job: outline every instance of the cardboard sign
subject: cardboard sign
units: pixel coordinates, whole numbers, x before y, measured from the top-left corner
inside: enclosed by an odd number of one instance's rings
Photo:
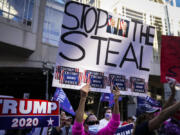
[[[62,27],[62,34],[60,37],[61,41],[60,41],[53,81],[53,86],[65,88],[80,89],[86,82],[89,73],[90,74],[91,86],[91,90],[99,92],[110,93],[110,85],[112,81],[116,85],[123,91],[122,94],[127,95],[145,96],[147,91],[147,86],[150,68],[150,62],[152,58],[152,50],[154,34],[155,28],[150,26],[145,25],[138,22],[125,19],[119,16],[114,16],[106,11],[101,9],[97,9],[88,5],[81,4],[74,1],[68,1],[65,6],[64,17]],[[64,70],[74,69],[70,72],[76,73],[69,83],[65,82],[64,73],[62,73],[62,67],[66,67]],[[141,81],[137,83],[137,82],[131,85],[132,82],[130,80],[131,77],[140,78]],[[113,74],[115,78],[114,79],[110,78],[110,74]],[[134,89],[131,88],[132,85],[136,85]],[[63,82],[59,79],[64,79]],[[67,73],[71,76],[73,74]]]
[[[161,46],[162,44],[161,51],[161,82],[165,83],[166,81],[167,83],[166,77],[170,77],[176,79],[176,81],[180,82],[180,37],[170,36],[162,36]]]
[[[0,98],[0,129],[18,129],[23,128],[42,127],[55,126],[59,126],[59,107],[58,102],[51,102],[44,100],[24,99],[20,99],[10,98],[12,99],[6,98]]]
[[[116,133],[114,134],[117,135],[132,135],[133,131],[133,124],[129,124],[124,126],[123,126],[117,129]]]

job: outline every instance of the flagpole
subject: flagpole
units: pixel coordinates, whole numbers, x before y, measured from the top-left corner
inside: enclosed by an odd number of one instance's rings
[[[100,102],[101,97],[100,97],[98,105],[97,113],[96,117],[97,115],[97,119],[99,115],[100,104],[101,106],[101,100]]]

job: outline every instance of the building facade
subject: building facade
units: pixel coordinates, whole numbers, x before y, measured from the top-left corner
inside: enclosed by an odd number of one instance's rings
[[[53,95],[55,89],[52,85],[52,80],[54,68],[56,61],[56,56],[58,49],[59,39],[61,32],[61,27],[65,2],[65,0],[0,0],[0,65],[0,95],[8,95],[12,96],[16,98],[21,98],[25,97],[37,99],[50,99]],[[101,7],[100,6],[99,0],[82,0],[77,1],[97,7]],[[78,96],[77,91],[73,91],[69,94],[72,98],[72,100],[77,100]],[[72,102],[76,109],[77,103]],[[89,98],[89,103],[91,100]]]
[[[50,69],[54,63],[55,56],[50,55],[50,52],[55,51],[54,47],[49,46],[45,45],[42,41],[42,35],[44,19],[44,15],[45,11],[46,1],[34,0],[22,0],[24,1],[16,0],[12,1],[4,0],[0,0],[0,28],[1,32],[0,37],[0,81],[0,87],[1,94],[11,95],[18,98],[23,98],[23,93],[29,93],[31,98],[44,98],[45,96],[44,90],[46,89],[46,72],[50,70]]]

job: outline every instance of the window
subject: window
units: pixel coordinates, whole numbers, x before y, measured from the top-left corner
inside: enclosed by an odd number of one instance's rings
[[[47,0],[49,1],[56,2],[60,4],[65,4],[65,0]]]
[[[44,23],[43,27],[42,42],[45,43],[52,45],[54,45],[58,46],[59,44],[61,32],[61,27],[63,19],[63,15],[65,3],[65,0],[47,0],[46,7]],[[95,2],[95,0],[87,0],[90,2],[88,3],[94,4]],[[83,2],[83,0],[75,0],[78,1]]]
[[[178,31],[178,36],[180,36],[180,31]]]
[[[58,46],[60,38],[61,31],[61,27],[63,18],[63,12],[59,10],[47,6],[46,8],[45,15],[43,30],[43,33],[42,40],[45,44],[46,43],[53,45],[57,45]]]
[[[33,10],[34,4],[34,0],[0,0],[0,16],[4,17],[5,18],[11,19],[11,20],[25,24],[31,26],[32,22]]]

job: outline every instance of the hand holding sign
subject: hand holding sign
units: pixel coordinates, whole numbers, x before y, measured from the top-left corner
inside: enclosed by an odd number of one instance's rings
[[[111,82],[111,91],[114,95],[114,100],[119,100],[120,94],[120,90],[117,86],[113,86]]]
[[[88,76],[87,84],[81,88],[81,98],[86,98],[88,95],[89,90],[90,92],[90,73]]]

